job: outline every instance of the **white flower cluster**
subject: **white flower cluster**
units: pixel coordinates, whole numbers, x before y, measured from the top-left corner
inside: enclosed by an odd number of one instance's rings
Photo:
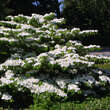
[[[100,48],[100,46],[98,45],[91,45],[87,46],[84,46],[84,48]]]
[[[102,76],[99,76],[99,78],[101,81],[108,82],[110,83],[110,78],[104,75],[100,75]]]
[[[30,34],[25,32],[21,32],[21,34],[20,32],[18,36],[23,36],[21,37],[25,36],[29,36]]]
[[[23,60],[19,59],[17,60],[9,59],[7,60],[3,63],[0,65],[1,68],[6,67],[4,68],[8,68],[8,66],[23,66],[25,64]]]
[[[50,22],[53,23],[60,23],[64,22],[64,18],[60,18],[62,19],[54,19]]]
[[[70,31],[73,33],[77,31],[80,31],[80,28],[74,28]]]
[[[17,42],[19,40],[15,39],[11,38],[13,39],[1,37],[0,40],[3,41],[1,40],[11,42]]]
[[[19,25],[17,22],[13,21],[0,21],[2,23],[10,24],[10,25],[14,26],[15,24],[15,26]]]
[[[83,30],[85,31],[80,31],[79,34],[90,33],[97,33],[99,31],[97,30]]]
[[[1,99],[3,100],[7,100],[5,101],[11,100],[12,96],[7,93],[3,93]]]
[[[69,44],[70,43],[75,46],[83,46],[80,42],[76,41],[69,40]]]
[[[13,80],[10,79],[13,78],[14,74],[11,70],[7,70],[5,73],[5,76],[0,78],[1,86],[5,86],[4,85],[13,83],[15,79]]]
[[[94,83],[95,81],[95,79],[91,76],[85,75],[76,77],[73,79],[68,78],[70,77],[64,78],[61,77],[63,76],[53,77],[54,82],[56,82],[61,89],[52,84],[48,79],[47,80],[45,75],[43,75],[44,79],[42,81],[42,77],[38,77],[36,78],[32,77],[28,78],[24,77],[15,78],[16,80],[15,79],[16,83],[16,86],[20,87],[18,89],[18,91],[23,91],[23,88],[26,88],[30,90],[32,92],[30,93],[35,93],[39,94],[47,91],[51,93],[55,93],[60,96],[63,97],[67,96],[67,94],[62,90],[64,87],[65,89],[67,85],[69,91],[70,90],[75,90],[73,91],[77,92],[81,89],[77,86],[81,83],[80,82],[91,84],[90,85]],[[11,78],[14,78],[12,73],[9,73],[12,71],[7,71],[6,76],[7,74],[7,78],[11,81]],[[8,85],[9,84],[14,82],[14,81],[9,83],[8,81],[8,83],[6,82],[7,80],[6,78],[4,82],[2,80],[2,87],[4,83]],[[39,83],[41,80],[42,82],[42,83],[40,86]],[[3,99],[6,100],[8,99]],[[48,76],[47,78],[49,78]]]

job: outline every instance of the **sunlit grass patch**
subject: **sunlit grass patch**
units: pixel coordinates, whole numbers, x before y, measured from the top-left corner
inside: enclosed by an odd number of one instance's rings
[[[110,64],[97,64],[96,67],[107,70],[110,70]]]

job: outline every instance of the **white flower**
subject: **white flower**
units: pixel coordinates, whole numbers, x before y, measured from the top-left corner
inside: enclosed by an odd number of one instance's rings
[[[55,61],[62,67],[69,67],[70,66],[70,62],[64,59],[60,59]]]
[[[66,97],[67,95],[68,94],[64,93],[64,91],[57,89],[56,89],[55,93],[58,93],[56,94],[62,97]]]
[[[7,38],[3,37],[3,39],[1,36],[0,40],[11,42],[18,41],[17,39],[11,38]]]
[[[98,75],[99,73],[100,75],[104,73],[102,71],[98,71]]]
[[[64,22],[64,18],[60,18],[62,19],[55,19],[51,20],[51,23],[60,23]]]
[[[23,66],[25,64],[23,60],[19,59],[17,60],[9,59],[7,60],[1,65],[8,66],[6,67],[11,66],[21,66],[19,65]]]
[[[61,87],[59,88],[65,88],[66,83],[65,82],[64,80],[60,79],[56,79],[56,83]]]
[[[54,17],[55,15],[55,13],[54,13],[50,12],[52,13],[47,13],[42,17],[45,18],[53,15]]]
[[[51,59],[50,64],[54,65],[55,63],[56,65],[56,61],[52,60]]]
[[[90,45],[88,46],[84,46],[84,48],[89,48],[87,49],[92,48],[100,48],[100,46],[98,45]]]
[[[79,91],[81,89],[77,86],[79,85],[73,84],[69,84],[68,86],[68,90],[75,90],[75,92]]]
[[[42,64],[39,62],[35,62],[37,63],[33,64],[33,66],[38,66]]]
[[[36,59],[33,57],[28,58],[24,59],[29,63],[31,63]]]
[[[12,96],[7,93],[4,93],[1,98],[3,100],[7,100],[5,101],[11,100]]]
[[[34,28],[32,26],[25,24],[21,24],[21,27],[22,31],[26,29]]]
[[[63,29],[57,29],[56,31],[57,33],[55,34],[61,34],[63,32],[67,31],[67,28]]]
[[[3,64],[0,64],[0,70],[4,70]]]
[[[51,24],[45,24],[41,27],[44,28],[50,28],[51,26]]]
[[[31,77],[29,78],[25,78],[21,80],[19,79],[17,80],[17,84],[27,88],[31,90],[39,81],[39,79]]]
[[[26,36],[32,35],[26,32],[21,32],[17,35],[19,36],[23,36],[21,37]]]
[[[38,60],[40,57],[45,57],[43,56],[48,57],[48,54],[46,53],[42,53],[38,56]]]
[[[9,70],[8,69],[5,73],[5,77],[8,79],[12,78],[14,75],[13,71]]]
[[[85,31],[80,31],[79,34],[90,33],[97,33],[99,31],[97,30],[83,30]]]
[[[1,77],[0,80],[2,84],[2,86],[6,84],[9,84],[14,82],[14,81],[4,77]]]
[[[73,32],[80,31],[80,28],[74,28],[70,31],[73,33]]]
[[[107,82],[107,80],[110,84],[110,78],[108,76],[102,75],[103,76],[99,76],[99,79],[102,81]]]

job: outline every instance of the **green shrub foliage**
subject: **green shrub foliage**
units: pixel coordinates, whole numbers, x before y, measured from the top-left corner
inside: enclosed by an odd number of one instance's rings
[[[57,101],[63,101],[67,99],[71,99],[79,95],[85,97],[91,95],[96,95],[98,90],[106,90],[110,82],[110,78],[109,75],[101,70],[98,70],[95,66],[96,62],[98,65],[99,63],[110,62],[110,57],[96,56],[91,55],[88,53],[100,49],[100,46],[95,45],[83,46],[79,40],[85,37],[90,36],[97,34],[97,30],[84,30],[82,31],[78,28],[74,28],[70,30],[66,28],[64,29],[61,28],[61,25],[65,23],[65,20],[63,18],[57,19],[54,13],[46,14],[44,16],[36,14],[32,14],[32,16],[25,16],[21,15],[15,16],[8,16],[5,21],[0,21],[0,61],[0,101],[4,103],[11,103],[15,101],[27,100],[27,98],[31,98],[34,96],[42,96],[38,98],[44,101],[42,97],[46,97],[50,94],[47,100],[50,102],[50,100]]]

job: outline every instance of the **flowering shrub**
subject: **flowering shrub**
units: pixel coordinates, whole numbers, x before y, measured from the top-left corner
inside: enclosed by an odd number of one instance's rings
[[[75,95],[79,95],[86,96],[93,94],[94,96],[97,92],[97,90],[104,90],[110,83],[110,79],[109,75],[102,70],[98,70],[95,66],[96,63],[110,62],[110,57],[96,56],[90,55],[89,52],[99,50],[101,46],[93,45],[87,46],[83,46],[78,39],[88,36],[93,36],[91,35],[97,34],[97,30],[86,30],[82,31],[78,28],[74,28],[71,30],[66,29],[62,29],[61,26],[65,21],[63,18],[59,19],[56,18],[54,13],[49,14],[45,14],[44,16],[36,14],[32,14],[32,16],[25,16],[21,15],[15,16],[8,16],[5,21],[0,21],[0,48],[1,46],[0,53],[0,60],[1,58],[0,65],[0,100],[5,102],[16,101],[18,96],[19,98],[21,94],[27,94],[31,97],[33,94],[40,95],[47,92],[57,97],[66,98],[70,98]],[[25,95],[23,96],[26,98],[28,97]]]

